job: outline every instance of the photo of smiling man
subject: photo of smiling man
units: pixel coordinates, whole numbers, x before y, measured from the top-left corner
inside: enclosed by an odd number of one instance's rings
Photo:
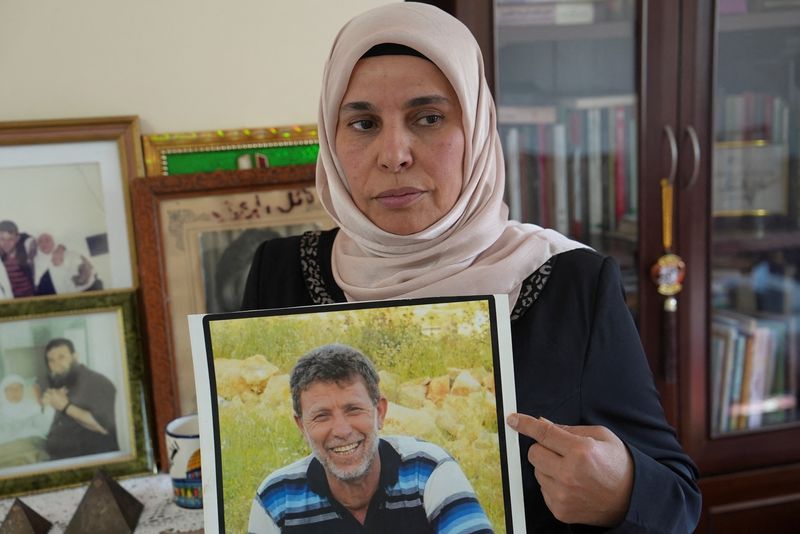
[[[469,482],[456,461],[439,446],[407,436],[379,436],[388,407],[387,398],[380,393],[378,372],[372,362],[358,350],[344,344],[328,344],[310,351],[298,360],[289,377],[295,423],[312,451],[310,455],[273,472],[260,484],[252,505],[248,529],[250,533],[338,533],[361,532],[389,533],[400,532],[430,533],[441,532],[485,533],[493,530]]]

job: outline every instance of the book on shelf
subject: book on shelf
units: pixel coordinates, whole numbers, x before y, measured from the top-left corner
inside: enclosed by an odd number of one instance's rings
[[[601,124],[602,122],[601,135],[602,157],[603,163],[601,168],[602,172],[603,202],[604,202],[603,217],[603,230],[610,232],[614,231],[616,227],[616,185],[615,176],[616,146],[615,123],[613,115],[613,108],[605,108],[601,110]]]
[[[551,183],[552,159],[550,156],[551,145],[548,138],[548,128],[543,124],[538,124],[536,131],[537,148],[536,153],[536,182],[539,187],[537,198],[537,209],[539,217],[539,223],[543,226],[550,226],[550,207],[552,204],[552,187]]]
[[[553,229],[565,235],[569,233],[569,216],[568,193],[567,165],[566,128],[562,122],[552,127],[553,142],[552,161],[553,166],[552,183],[553,207],[553,219],[551,223]]]
[[[589,201],[589,213],[588,230],[590,234],[600,234],[603,228],[602,165],[602,153],[601,112],[600,108],[591,108],[586,111],[587,133],[587,169]]]
[[[628,146],[626,142],[626,131],[627,127],[624,107],[619,106],[613,109],[614,160],[613,162],[614,190],[614,214],[613,225],[615,228],[628,209],[627,198],[628,177],[626,150]]]
[[[522,157],[520,149],[520,132],[518,127],[508,127],[505,133],[505,152],[504,156],[506,168],[506,179],[507,187],[506,192],[508,197],[509,211],[510,218],[516,220],[521,220],[522,214],[522,205],[521,192],[522,194],[521,179]]]
[[[579,110],[569,110],[567,119],[569,130],[568,137],[569,141],[568,148],[569,152],[568,185],[570,232],[572,237],[579,240],[583,239],[584,223],[588,218],[584,208],[586,204],[585,199],[586,193],[584,184],[586,179],[584,169],[586,160],[585,155],[583,131],[583,113]]]
[[[639,190],[638,185],[638,127],[637,114],[631,106],[627,126],[627,140],[628,144],[627,149],[628,161],[627,184],[628,199],[627,204],[628,209],[626,215],[634,218],[638,218],[638,204],[639,206],[638,194]]]
[[[711,425],[713,434],[727,431],[730,414],[730,393],[733,389],[734,363],[738,333],[738,329],[733,326],[716,322],[712,324],[711,337],[718,342],[712,345],[712,418]]]

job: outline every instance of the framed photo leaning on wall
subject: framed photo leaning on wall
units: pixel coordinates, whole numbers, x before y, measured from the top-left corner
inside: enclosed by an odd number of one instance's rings
[[[131,291],[105,292],[63,299],[42,299],[11,302],[0,307],[0,496],[84,482],[91,479],[96,468],[101,467],[114,476],[153,471],[154,463],[149,431],[143,355],[141,351],[135,293]]]
[[[187,314],[239,310],[244,285],[255,250],[260,243],[268,239],[330,228],[333,224],[317,199],[314,187],[314,165],[271,168],[158,177],[134,180],[132,186],[134,219],[136,224],[137,245],[156,413],[157,444],[162,445],[165,425],[173,418],[197,411],[187,319]],[[167,465],[163,448],[160,456],[163,465]]]
[[[131,289],[137,285],[129,199],[129,179],[142,174],[142,161],[137,117],[129,116],[66,120],[11,122],[0,122],[0,297],[0,303],[12,299],[57,295],[62,296],[109,289]]]

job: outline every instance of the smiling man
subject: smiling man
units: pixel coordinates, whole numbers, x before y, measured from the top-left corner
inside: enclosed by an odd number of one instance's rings
[[[389,402],[380,394],[378,374],[372,362],[356,349],[345,345],[331,344],[313,350],[299,359],[292,371],[290,382],[295,422],[312,450],[312,454],[270,474],[259,487],[251,509],[249,532],[258,534],[277,533],[438,533],[443,532],[476,533],[492,532],[491,526],[470,485],[456,461],[440,447],[411,437],[379,437]]]

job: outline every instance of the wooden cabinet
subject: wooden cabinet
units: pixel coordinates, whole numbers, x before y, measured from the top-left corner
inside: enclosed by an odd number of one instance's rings
[[[800,377],[800,105],[800,0],[598,0],[550,2],[517,0],[430,1],[460,18],[475,34],[483,50],[498,109],[499,126],[507,162],[507,199],[513,216],[565,232],[618,258],[631,305],[666,411],[683,444],[700,468],[705,507],[698,532],[795,532],[800,521],[800,411],[798,393]],[[665,300],[651,277],[651,268],[665,252],[665,243],[685,261],[685,276],[675,312],[664,312]],[[665,220],[663,206],[665,184],[673,188],[671,216]],[[665,221],[672,231],[664,236]]]

